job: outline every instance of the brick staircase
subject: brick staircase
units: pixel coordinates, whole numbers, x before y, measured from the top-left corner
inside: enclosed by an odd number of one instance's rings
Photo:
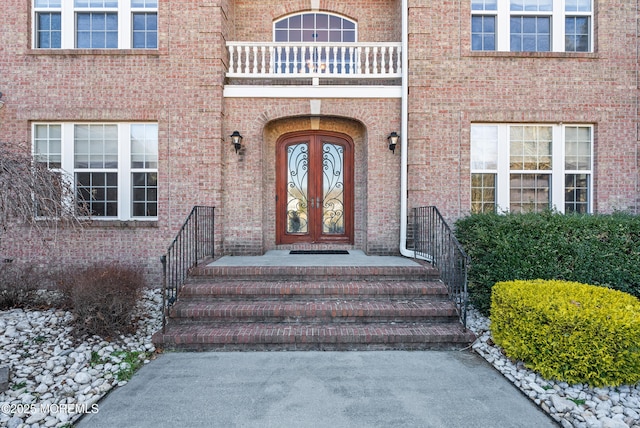
[[[152,339],[157,347],[172,350],[362,350],[395,349],[460,349],[469,345],[475,338],[459,321],[454,304],[448,299],[446,287],[438,280],[437,272],[428,265],[415,266],[357,267],[347,266],[202,266],[194,270],[180,290],[178,301],[171,307],[165,332],[157,332]]]

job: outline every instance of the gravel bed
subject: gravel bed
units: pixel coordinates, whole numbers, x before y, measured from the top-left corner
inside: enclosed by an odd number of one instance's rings
[[[0,366],[9,367],[10,372],[9,389],[0,395],[0,425],[11,428],[24,427],[70,427],[82,414],[99,411],[99,400],[112,389],[126,384],[135,366],[147,363],[154,357],[155,349],[151,341],[152,334],[161,328],[160,308],[161,304],[161,294],[159,290],[146,290],[137,308],[137,334],[118,337],[108,341],[96,336],[86,339],[80,343],[73,338],[69,324],[73,317],[70,312],[57,309],[39,311],[16,309],[0,312]]]
[[[489,329],[490,321],[473,308],[468,313],[468,326],[478,337],[471,348],[483,357],[543,410],[564,427],[589,428],[640,428],[640,384],[601,388],[592,388],[585,384],[570,385],[566,383],[546,380],[534,372],[526,368],[522,362],[514,362],[505,356],[500,348],[493,343]]]
[[[150,336],[161,328],[161,294],[159,290],[147,290],[137,308],[138,332],[134,335],[124,336],[108,341],[96,336],[87,339],[80,343],[73,340],[69,323],[72,318],[71,312],[53,309],[38,311],[17,309],[0,312],[0,366],[8,367],[11,374],[8,390],[0,395],[0,425],[11,428],[70,427],[82,414],[99,411],[99,400],[112,389],[126,385],[132,370],[132,357],[138,358],[137,364],[147,364],[156,354]],[[525,367],[521,362],[514,362],[507,358],[491,339],[489,320],[471,308],[468,314],[468,326],[478,336],[471,348],[483,357],[543,410],[564,427],[589,428],[640,428],[640,384],[606,388],[592,388],[587,385],[569,385],[565,383],[546,380]]]

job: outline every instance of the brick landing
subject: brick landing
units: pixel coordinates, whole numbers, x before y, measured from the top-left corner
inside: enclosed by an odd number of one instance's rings
[[[474,341],[474,335],[460,324],[454,304],[447,298],[446,288],[437,278],[437,272],[429,265],[394,266],[219,266],[213,264],[196,269],[180,291],[178,300],[170,310],[166,331],[156,333],[152,339],[158,348],[182,350],[369,350],[392,349],[462,349]]]

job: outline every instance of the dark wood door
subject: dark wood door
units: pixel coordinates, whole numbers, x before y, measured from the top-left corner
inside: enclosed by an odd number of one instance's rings
[[[296,133],[285,135],[278,141],[276,163],[277,174],[276,217],[277,234],[276,239],[278,244],[296,243],[353,243],[353,142],[345,135],[329,133]]]

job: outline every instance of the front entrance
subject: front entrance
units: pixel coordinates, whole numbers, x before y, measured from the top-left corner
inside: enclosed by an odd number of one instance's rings
[[[276,146],[276,226],[277,230],[276,237],[277,244],[306,243],[353,243],[353,143],[349,137],[343,134],[324,132],[289,133],[280,139]]]

